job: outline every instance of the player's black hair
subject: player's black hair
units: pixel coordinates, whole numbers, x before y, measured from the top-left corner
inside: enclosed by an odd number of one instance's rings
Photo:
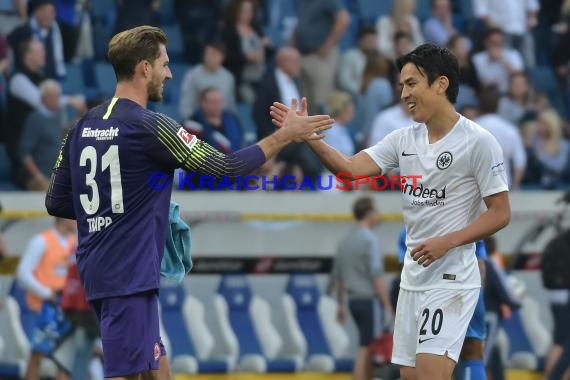
[[[354,202],[353,207],[353,212],[354,218],[358,221],[362,220],[371,212],[375,210],[373,199],[370,197],[361,197]]]
[[[412,63],[417,67],[421,74],[427,76],[429,86],[439,77],[443,76],[448,77],[449,85],[446,91],[446,97],[452,104],[456,104],[459,88],[459,66],[458,61],[454,54],[448,49],[431,43],[427,43],[421,45],[409,53],[397,59],[397,66],[400,71],[408,63]]]

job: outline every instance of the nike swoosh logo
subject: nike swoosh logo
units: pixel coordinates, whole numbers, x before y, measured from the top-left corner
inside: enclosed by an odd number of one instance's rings
[[[413,156],[418,154],[412,153],[414,154],[410,154],[408,153],[402,152],[402,156]]]
[[[427,338],[422,340],[421,337],[418,341],[419,344],[426,342],[426,341],[434,339],[433,337],[431,338]]]

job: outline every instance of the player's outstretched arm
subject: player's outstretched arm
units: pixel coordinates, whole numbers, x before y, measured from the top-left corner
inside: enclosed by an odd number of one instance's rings
[[[284,112],[281,127],[271,135],[257,143],[265,155],[267,160],[273,157],[283,148],[291,142],[304,140],[315,141],[322,139],[324,136],[317,133],[331,128],[334,123],[334,119],[327,115],[320,115],[308,116],[308,114],[294,111],[298,108],[298,100],[293,98],[291,107]],[[306,106],[306,100],[303,104]]]
[[[70,219],[75,219],[75,214],[73,204],[72,194],[71,177],[68,157],[69,147],[69,131],[64,140],[58,158],[53,168],[49,186],[45,200],[45,206],[49,215]]]
[[[320,139],[322,136],[315,136],[316,133],[330,128],[334,122],[328,115],[306,116],[292,112],[284,118],[283,127],[278,130],[258,143],[228,154],[222,153],[190,133],[182,126],[171,118],[163,114],[149,113],[143,121],[143,126],[149,130],[153,137],[149,147],[149,154],[153,155],[157,161],[169,166],[180,167],[192,172],[220,179],[225,178],[233,181],[239,176],[247,175],[273,157],[284,147],[291,142],[301,139]],[[296,110],[298,101],[294,100],[293,104]],[[152,148],[158,142],[162,147]]]
[[[378,174],[379,169],[376,163],[371,159],[369,155],[362,151],[350,157],[345,155],[321,140],[322,135],[313,135],[308,138],[303,139],[309,146],[326,168],[336,175],[340,173],[349,173],[352,179],[359,176],[370,176]],[[272,121],[278,128],[284,128],[286,117],[291,113],[291,109],[287,106],[279,102],[275,102],[270,110]],[[303,97],[301,111],[297,114],[307,115],[307,100]]]

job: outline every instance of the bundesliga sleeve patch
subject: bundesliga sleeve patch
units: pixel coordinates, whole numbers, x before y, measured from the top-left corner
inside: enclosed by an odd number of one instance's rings
[[[196,142],[197,140],[196,136],[195,136],[187,131],[182,127],[180,127],[177,133],[177,135],[184,143],[188,148],[192,148]]]

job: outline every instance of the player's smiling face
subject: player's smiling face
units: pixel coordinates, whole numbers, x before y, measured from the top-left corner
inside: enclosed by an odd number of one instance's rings
[[[415,122],[425,123],[430,119],[435,107],[438,96],[438,91],[436,90],[437,80],[430,86],[426,75],[420,71],[414,63],[406,63],[401,70],[401,80],[400,84],[402,89],[401,98]]]
[[[147,88],[149,100],[152,101],[161,101],[163,97],[164,83],[168,80],[172,79],[172,75],[170,70],[168,66],[169,60],[166,50],[166,48],[162,43],[160,46],[160,54],[158,58],[154,61],[153,69],[151,78]]]

